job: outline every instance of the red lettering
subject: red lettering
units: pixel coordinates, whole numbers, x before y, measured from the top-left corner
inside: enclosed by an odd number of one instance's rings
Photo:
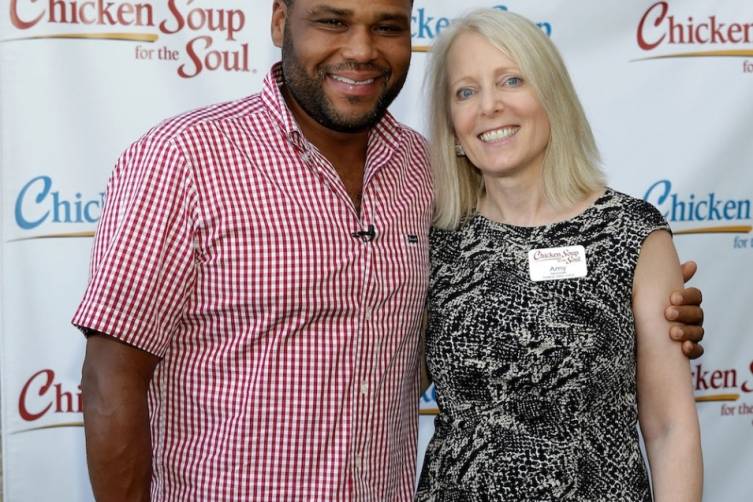
[[[93,11],[92,14],[96,14],[96,4],[93,2],[85,2],[80,5],[78,12],[78,16],[83,24],[95,24],[95,17],[89,17],[86,13],[85,8],[90,7],[90,10]],[[76,11],[74,8],[73,10],[74,14]]]
[[[730,25],[728,32],[728,38],[731,43],[738,43],[742,42],[742,39],[738,38],[736,40],[735,35],[739,34],[742,30],[742,26],[738,23],[734,23]]]
[[[36,25],[40,21],[44,14],[42,11],[37,17],[30,21],[26,21],[22,20],[18,14],[17,4],[17,0],[11,0],[10,5],[10,19],[13,26],[19,29],[28,29]],[[29,0],[33,3],[37,0]]]
[[[647,41],[644,35],[644,26],[649,16],[655,8],[659,7],[659,14],[653,22],[653,27],[658,27],[664,20],[668,10],[668,2],[660,1],[651,6],[642,17],[638,26],[637,37],[638,44],[640,48],[647,51],[655,48],[660,45],[666,36],[664,33],[659,39],[652,43]]]
[[[185,25],[185,20],[179,10],[175,5],[174,0],[168,0],[168,8],[173,15],[176,22],[176,27],[172,30],[168,27],[167,20],[162,21],[159,26],[159,28],[163,33],[168,34],[172,34],[177,32],[181,30]]]
[[[696,27],[695,34],[695,38],[698,43],[704,44],[709,42],[709,38],[704,38],[701,34],[701,28],[705,29],[708,34],[710,32],[710,28],[708,24],[706,23],[702,23]]]
[[[205,50],[212,46],[212,38],[208,36],[201,36],[193,39],[186,45],[186,51],[193,64],[193,68],[190,72],[186,70],[187,64],[180,65],[177,72],[181,78],[192,78],[198,75],[203,70],[203,62],[197,53],[195,48],[195,44],[200,41],[203,41],[205,45]]]
[[[711,23],[712,39],[713,43],[726,43],[727,41],[722,31],[726,23],[717,24],[715,15],[710,17]]]
[[[122,25],[131,25],[134,21],[130,21],[126,18],[126,14],[133,14],[134,10],[133,5],[126,3],[119,5],[117,12],[118,23]]]
[[[110,10],[114,6],[113,2],[108,2],[105,4],[102,0],[98,0],[98,20],[99,24],[104,25],[104,24],[115,25],[117,24]]]
[[[33,421],[42,417],[52,406],[51,402],[41,411],[37,413],[34,413],[29,410],[27,406],[27,395],[31,386],[39,376],[45,376],[46,378],[38,391],[38,396],[42,397],[45,395],[52,385],[55,374],[51,369],[45,369],[34,374],[26,383],[22,389],[19,398],[19,413],[22,419],[28,421]]]
[[[722,382],[724,377],[722,372],[719,370],[715,370],[711,375],[710,380],[710,384],[713,389],[718,389],[723,386],[722,385],[721,381]]]
[[[741,387],[742,391],[746,393],[750,393],[753,392],[753,387],[750,386],[747,380],[745,381],[744,381]],[[749,369],[751,374],[753,374],[753,360],[750,364]]]
[[[701,364],[698,364],[693,372],[694,380],[694,386],[697,391],[702,390],[708,390],[709,386],[706,380],[706,376],[708,373],[708,371],[703,371]]]

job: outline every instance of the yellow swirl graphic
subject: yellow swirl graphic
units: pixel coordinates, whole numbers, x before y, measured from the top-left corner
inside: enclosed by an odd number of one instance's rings
[[[32,40],[55,39],[73,39],[96,40],[121,41],[151,43],[158,41],[159,35],[147,33],[143,34],[133,33],[66,33],[64,34],[49,34],[15,38],[0,40],[0,43]]]
[[[737,49],[735,50],[722,50],[700,51],[670,54],[633,59],[632,62],[661,59],[684,58],[722,57],[753,57],[753,50]]]

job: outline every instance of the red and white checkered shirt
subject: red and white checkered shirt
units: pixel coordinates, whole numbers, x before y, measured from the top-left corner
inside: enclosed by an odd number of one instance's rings
[[[387,116],[370,132],[360,218],[332,165],[303,137],[280,93],[280,65],[273,67],[260,94],[187,113],[155,127],[122,155],[108,184],[106,204],[94,243],[90,283],[72,322],[77,326],[103,332],[161,357],[149,393],[153,449],[153,501],[408,501],[414,496],[418,391],[418,332],[427,287],[431,186],[423,137]],[[372,241],[351,235],[372,225],[377,235]]]

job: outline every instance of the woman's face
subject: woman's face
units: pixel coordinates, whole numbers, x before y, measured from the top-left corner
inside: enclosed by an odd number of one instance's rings
[[[479,34],[469,31],[458,36],[448,54],[448,75],[451,119],[455,134],[470,160],[485,177],[508,177],[524,171],[541,169],[550,134],[549,121],[532,88],[522,76],[517,64]]]

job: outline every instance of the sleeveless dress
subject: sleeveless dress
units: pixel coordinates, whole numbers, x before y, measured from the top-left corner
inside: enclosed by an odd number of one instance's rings
[[[631,305],[633,275],[643,241],[653,230],[670,230],[662,215],[650,204],[607,188],[604,194],[583,213],[567,221],[539,227],[517,227],[494,222],[478,214],[469,217],[457,231],[431,230],[431,274],[428,303],[429,323],[425,341],[428,369],[436,388],[439,413],[435,420],[435,433],[426,452],[416,500],[430,502],[509,501],[652,501],[647,473],[640,449],[637,429],[635,331]],[[536,282],[529,277],[528,250],[581,245],[586,251],[587,277]]]

